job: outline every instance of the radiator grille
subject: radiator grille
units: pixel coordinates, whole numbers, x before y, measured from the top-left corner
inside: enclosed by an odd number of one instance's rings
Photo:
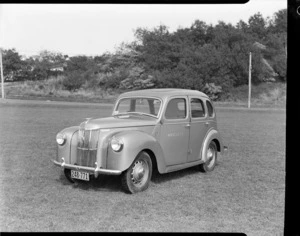
[[[100,130],[88,130],[80,129],[79,132],[78,142],[77,151],[77,160],[76,164],[80,166],[93,167],[95,167],[95,165],[97,154],[97,150],[99,134]]]

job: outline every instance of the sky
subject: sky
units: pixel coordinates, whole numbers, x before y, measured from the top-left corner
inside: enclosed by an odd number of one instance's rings
[[[245,4],[141,4],[0,4],[0,47],[6,49],[14,48],[22,55],[29,56],[38,54],[40,51],[45,50],[62,53],[70,56],[81,55],[94,56],[109,52],[113,53],[122,42],[129,43],[135,39],[134,32],[138,27],[152,29],[162,24],[167,26],[170,32],[176,31],[179,27],[183,28],[190,27],[195,20],[201,20],[209,24],[215,25],[220,21],[235,24],[241,19],[247,22],[250,16],[258,12],[262,14],[264,18],[273,16],[273,14],[279,10],[287,8],[287,0],[251,0]]]

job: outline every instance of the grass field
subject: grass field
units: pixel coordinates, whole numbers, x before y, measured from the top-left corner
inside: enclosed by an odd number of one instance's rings
[[[166,231],[195,232],[243,232],[249,235],[279,235],[283,234],[284,214],[285,167],[285,110],[257,109],[252,110],[223,108],[217,108],[218,124],[225,143],[230,149],[219,161],[218,165],[212,173],[206,174],[198,172],[195,168],[188,169],[155,177],[147,191],[135,195],[125,194],[121,189],[120,178],[116,176],[104,176],[88,183],[70,184],[61,173],[60,169],[52,164],[51,160],[56,154],[55,134],[63,128],[79,124],[85,117],[104,117],[110,114],[112,107],[107,105],[27,101],[11,101],[7,103],[0,102],[0,182],[1,186],[0,217],[0,231],[143,231],[162,232]]]

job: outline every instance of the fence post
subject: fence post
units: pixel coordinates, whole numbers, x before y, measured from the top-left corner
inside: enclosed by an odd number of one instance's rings
[[[1,77],[1,85],[2,99],[6,98],[5,97],[4,88],[4,80],[3,71],[2,56],[2,50],[0,47],[0,63]]]
[[[251,66],[252,68],[251,61],[251,53],[250,51],[249,60],[249,74],[248,89],[249,87],[248,96],[248,108],[250,108],[251,104],[251,68],[252,70]]]

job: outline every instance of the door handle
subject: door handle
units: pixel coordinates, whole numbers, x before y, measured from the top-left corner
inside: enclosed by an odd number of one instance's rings
[[[185,127],[189,128],[191,125],[189,124],[188,123]]]
[[[208,126],[209,124],[209,122],[206,122],[205,125]]]

